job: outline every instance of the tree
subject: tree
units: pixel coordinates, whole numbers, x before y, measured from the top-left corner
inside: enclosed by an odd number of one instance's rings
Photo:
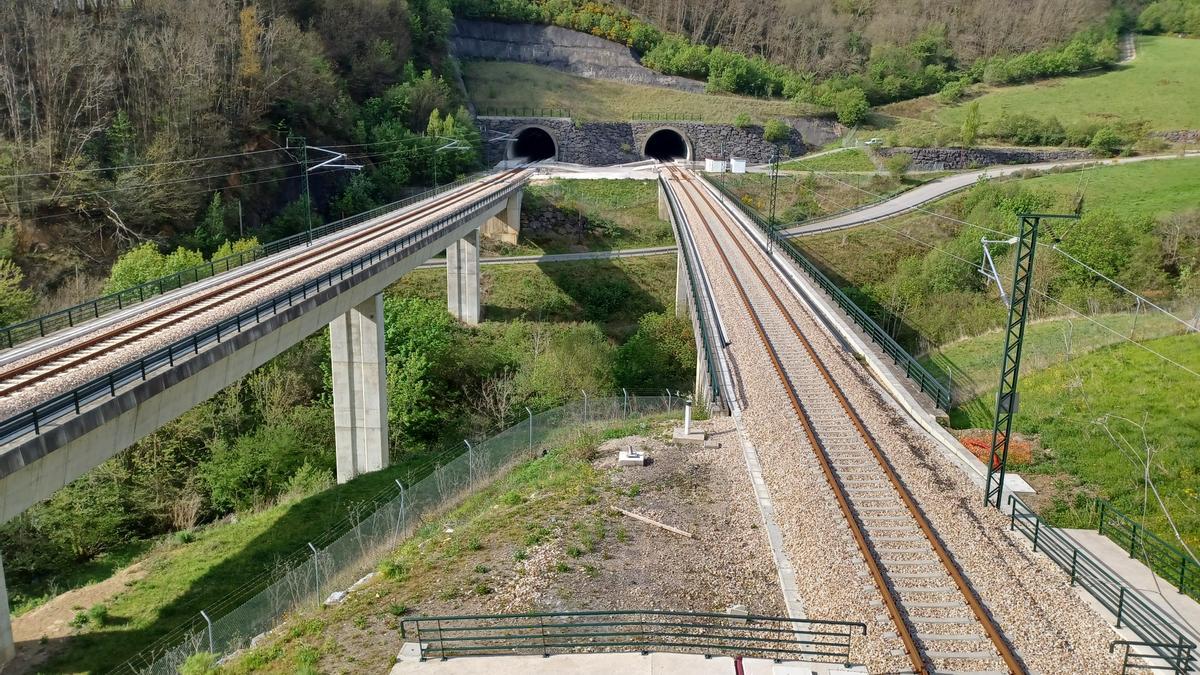
[[[34,306],[35,301],[33,293],[29,290],[21,287],[24,276],[20,268],[11,260],[4,258],[0,258],[0,325],[5,325],[25,319]]]
[[[770,119],[765,123],[763,131],[763,139],[769,142],[776,143],[789,139],[792,131],[791,127],[781,120],[777,119]]]
[[[980,125],[979,101],[972,101],[967,105],[961,129],[961,141],[965,147],[972,147],[975,143]]]
[[[858,88],[849,88],[836,93],[832,97],[832,106],[840,123],[849,126],[861,123],[866,117],[870,109],[870,105],[864,91]]]
[[[619,385],[629,387],[649,388],[666,387],[686,387],[695,364],[695,345],[690,321],[685,317],[677,317],[673,314],[653,312],[641,316],[638,329],[617,351],[614,373]]]
[[[111,268],[109,277],[105,285],[105,293],[115,293],[168,275],[205,264],[204,255],[198,251],[180,248],[168,255],[162,254],[155,244],[147,242],[136,247],[121,255]]]
[[[912,156],[906,153],[899,153],[887,157],[884,161],[885,167],[892,176],[898,178],[903,179],[911,167],[912,163]]]
[[[203,218],[194,233],[193,238],[197,247],[204,252],[212,252],[227,240],[225,221],[225,208],[219,192],[215,192]]]
[[[1112,157],[1119,153],[1125,145],[1124,139],[1110,126],[1105,126],[1097,130],[1093,136],[1088,148],[1094,155],[1105,157]]]
[[[210,259],[214,261],[220,260],[240,253],[244,253],[260,247],[260,243],[256,237],[251,237],[232,241],[225,241],[215,250]]]

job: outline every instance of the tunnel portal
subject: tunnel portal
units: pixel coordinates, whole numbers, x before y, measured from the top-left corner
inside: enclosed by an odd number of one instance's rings
[[[536,161],[548,159],[557,159],[558,149],[554,139],[546,130],[539,127],[528,127],[517,133],[516,138],[509,146],[509,159],[524,159],[528,161]]]
[[[672,129],[659,129],[650,135],[646,142],[643,154],[644,156],[662,161],[673,161],[677,159],[689,159],[689,150],[686,142],[680,133]]]

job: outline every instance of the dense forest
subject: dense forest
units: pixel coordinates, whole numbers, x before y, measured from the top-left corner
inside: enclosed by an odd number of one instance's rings
[[[264,241],[297,231],[306,220],[339,217],[405,196],[407,185],[445,181],[478,166],[478,134],[464,110],[444,48],[452,14],[439,0],[233,1],[140,0],[132,2],[49,3],[15,0],[0,7],[0,236],[0,257],[17,262],[0,266],[0,283],[18,284],[22,271],[41,298],[40,309],[32,297],[12,298],[0,308],[0,320],[10,321],[36,310],[65,305],[93,294],[117,253],[147,241],[167,250],[184,244],[210,255],[225,239],[254,236]],[[305,137],[310,145],[334,146],[367,169],[351,177],[345,172],[313,172],[311,206],[304,200],[300,178],[302,158],[289,136]],[[471,147],[465,151],[434,153],[435,136],[460,138]]]

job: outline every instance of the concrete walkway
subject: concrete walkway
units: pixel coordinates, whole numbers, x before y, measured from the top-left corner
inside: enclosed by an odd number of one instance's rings
[[[1193,642],[1200,645],[1200,604],[1191,598],[1178,593],[1171,583],[1154,574],[1145,564],[1133,558],[1109,538],[1100,534],[1096,530],[1072,529],[1059,530],[1072,540],[1076,545],[1090,553],[1112,573],[1130,587],[1139,591],[1167,617],[1177,624]],[[1085,592],[1080,593],[1098,608],[1098,604]]]
[[[580,252],[576,253],[511,256],[484,258],[479,259],[480,265],[533,264],[592,260],[603,260],[676,254],[676,246],[663,246],[646,248]],[[437,258],[426,262],[419,266],[420,269],[439,268],[444,268],[446,264],[445,258]]]
[[[653,653],[648,655],[636,653],[616,653],[612,654],[573,654],[555,655],[545,658],[539,655],[470,657],[453,658],[445,661],[400,661],[391,670],[389,675],[611,675],[616,672],[625,675],[733,675],[736,671],[732,657],[715,657],[708,659],[701,655]],[[852,673],[866,673],[865,669],[847,669],[842,665],[793,662],[776,663],[768,659],[742,659],[743,670],[746,675],[836,675]]]
[[[900,194],[893,198],[804,223],[798,226],[784,230],[784,234],[789,237],[820,233],[862,225],[882,220],[915,210],[928,203],[972,186],[979,181],[1013,174],[1025,171],[1042,171],[1051,169],[1092,164],[1099,165],[1115,165],[1149,161],[1179,159],[1180,153],[1166,155],[1157,155],[1100,160],[1074,160],[1033,164],[996,166],[985,169],[955,174],[929,182]],[[1183,157],[1200,157],[1200,151],[1185,153]],[[835,178],[837,174],[826,174]]]

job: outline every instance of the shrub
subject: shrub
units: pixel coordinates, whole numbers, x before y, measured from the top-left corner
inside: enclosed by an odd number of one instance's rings
[[[840,123],[848,126],[857,125],[865,119],[870,110],[870,105],[864,92],[857,88],[850,88],[836,93],[832,97],[831,104]]]
[[[1106,126],[1096,131],[1087,148],[1095,155],[1105,157],[1111,157],[1120,153],[1125,144],[1124,140],[1112,127]]]
[[[733,121],[733,125],[739,129],[743,129],[750,126],[752,123],[750,116],[746,112],[741,112],[736,115]]]
[[[907,174],[912,164],[912,156],[907,153],[898,153],[887,157],[884,161],[884,165],[886,169],[893,177],[902,178]]]
[[[217,655],[207,652],[199,652],[188,657],[180,667],[178,671],[179,675],[211,675],[217,672]]]
[[[770,119],[765,124],[763,130],[763,139],[769,142],[776,143],[790,139],[792,128],[781,120],[777,119]]]
[[[36,301],[33,294],[30,290],[20,287],[24,277],[23,273],[15,263],[5,258],[0,258],[0,325],[10,324],[24,319],[28,316]]]

